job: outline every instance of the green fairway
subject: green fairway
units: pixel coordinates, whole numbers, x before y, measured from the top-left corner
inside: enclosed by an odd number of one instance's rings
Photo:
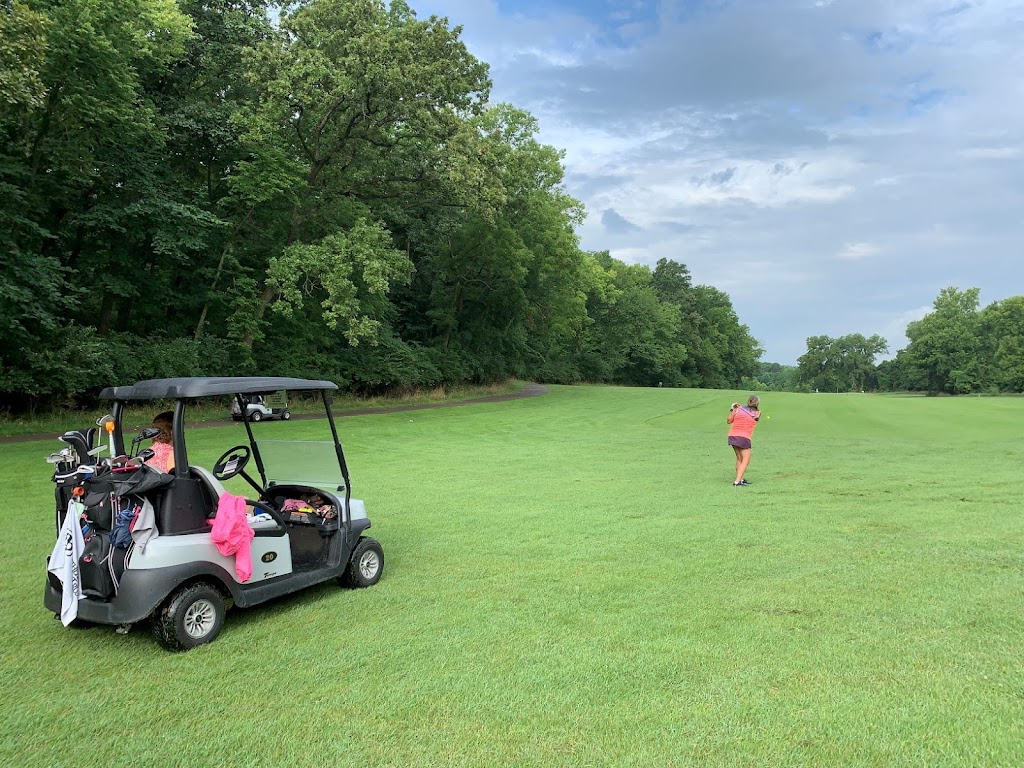
[[[257,609],[231,611],[219,640],[186,654],[165,653],[142,624],[123,637],[109,628],[65,629],[43,608],[44,559],[54,544],[52,486],[44,457],[58,442],[0,445],[0,478],[6,493],[2,612],[0,765],[265,766],[1016,766],[1024,754],[1024,517],[1021,513],[1024,399],[764,394],[746,488],[735,488],[725,420],[730,402],[750,393],[702,390],[554,387],[548,396],[501,403],[341,419],[355,496],[364,499],[387,562],[381,584],[359,592],[326,585]],[[192,462],[209,464],[238,427],[196,429],[189,434]],[[310,439],[317,421],[261,425],[293,439]]]

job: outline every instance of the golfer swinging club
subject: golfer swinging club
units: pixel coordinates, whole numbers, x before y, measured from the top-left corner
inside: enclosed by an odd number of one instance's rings
[[[733,448],[736,458],[736,475],[733,486],[745,486],[750,484],[743,476],[749,464],[752,445],[752,435],[760,417],[759,404],[759,398],[755,395],[751,395],[748,399],[746,406],[741,407],[739,403],[732,403],[726,422],[731,425],[728,437],[728,444]]]

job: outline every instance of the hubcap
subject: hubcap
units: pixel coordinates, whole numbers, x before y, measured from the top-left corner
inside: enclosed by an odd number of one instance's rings
[[[184,620],[184,630],[192,639],[200,639],[212,631],[216,621],[216,610],[213,604],[207,599],[200,599],[189,606],[185,613]]]
[[[363,553],[360,558],[358,566],[360,573],[364,579],[372,579],[376,574],[380,566],[380,560],[376,552],[370,550]]]

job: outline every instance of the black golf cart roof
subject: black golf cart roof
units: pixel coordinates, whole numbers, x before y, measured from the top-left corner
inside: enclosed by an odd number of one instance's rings
[[[191,398],[222,395],[269,393],[281,390],[306,391],[337,390],[337,385],[332,382],[283,377],[183,377],[140,381],[130,386],[104,388],[99,396],[101,400],[126,401]]]

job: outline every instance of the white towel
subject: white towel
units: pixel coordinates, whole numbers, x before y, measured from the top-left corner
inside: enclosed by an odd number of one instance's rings
[[[85,506],[73,499],[69,501],[63,524],[59,531],[56,543],[50,557],[48,571],[54,573],[61,582],[63,588],[60,618],[64,626],[69,625],[78,615],[78,601],[84,598],[81,582],[79,561],[84,547],[80,518]]]
[[[156,524],[154,507],[150,501],[144,498],[140,511],[131,526],[131,537],[141,552],[145,551],[146,546],[151,539],[157,538],[159,534]]]

